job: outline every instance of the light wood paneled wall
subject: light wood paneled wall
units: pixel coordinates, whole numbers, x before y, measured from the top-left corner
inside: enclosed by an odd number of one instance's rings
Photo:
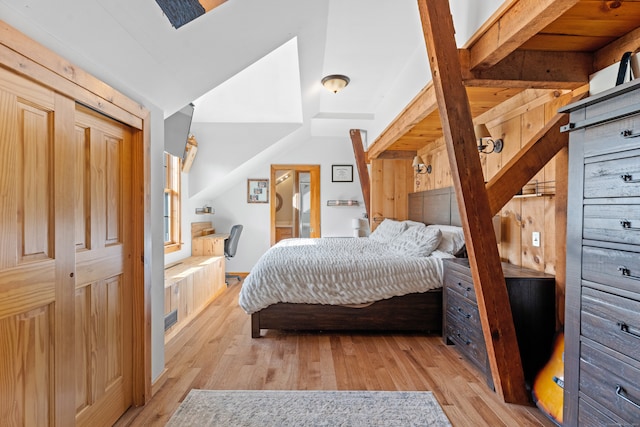
[[[499,248],[501,260],[556,275],[556,216],[555,195],[539,197],[515,197],[500,210],[500,237]],[[504,147],[502,153],[480,154],[485,180],[490,180],[520,149],[537,132],[550,120],[560,106],[566,104],[570,98],[563,92],[533,90],[496,107],[493,111],[485,112],[477,121],[486,123],[493,137],[504,139]],[[453,185],[446,148],[442,138],[427,145],[418,151],[425,164],[433,166],[431,174],[416,175],[414,190],[419,191],[441,188]],[[532,178],[541,182],[556,181],[556,170],[563,165],[557,165],[557,156]],[[532,236],[533,231],[540,232],[541,242],[539,247],[533,247]],[[491,227],[491,222],[487,219],[487,226]]]
[[[386,218],[390,219],[403,220],[408,219],[408,194],[414,191],[414,182],[413,170],[411,164],[413,159],[376,159],[371,162],[372,179],[371,194],[371,211],[370,226],[372,231]]]

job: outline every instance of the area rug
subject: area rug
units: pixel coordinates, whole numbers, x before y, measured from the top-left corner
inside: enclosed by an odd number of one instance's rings
[[[168,422],[167,426],[223,426],[227,427],[276,426],[280,427],[293,426],[332,426],[368,427],[375,426],[383,427],[400,426],[452,426],[431,392],[344,391],[249,391],[199,390],[193,389],[188,394]]]

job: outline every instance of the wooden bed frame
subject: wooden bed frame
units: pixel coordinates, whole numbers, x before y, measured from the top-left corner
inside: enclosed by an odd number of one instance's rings
[[[362,308],[316,304],[277,303],[252,314],[251,325],[251,334],[253,338],[261,337],[261,329],[298,330],[316,331],[325,330],[337,330],[422,332],[437,334],[442,334],[442,288],[420,293],[415,293],[391,298],[379,301]],[[426,191],[409,194],[409,219],[427,224],[436,224],[461,225],[455,194],[452,187],[442,189]]]

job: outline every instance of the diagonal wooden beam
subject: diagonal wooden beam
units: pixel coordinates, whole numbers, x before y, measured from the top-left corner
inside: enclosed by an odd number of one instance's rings
[[[532,37],[538,33],[578,2],[578,0],[518,0],[493,23],[476,41],[470,48],[470,68],[481,70],[490,68],[508,56]]]
[[[469,100],[462,80],[461,67],[454,38],[454,30],[448,0],[418,0],[420,13],[446,145],[463,226],[481,322],[494,384],[496,391],[506,402],[529,404],[529,395],[525,386],[523,370],[505,281],[500,262],[495,235],[486,225],[492,216],[484,183],[482,169],[476,146]]]
[[[490,208],[492,216],[499,212],[502,207],[518,193],[526,183],[552,159],[560,150],[568,145],[568,134],[560,132],[560,120],[567,115],[559,112],[539,131],[533,135],[527,144],[508,162],[502,168],[486,185]],[[581,92],[572,98],[568,103],[572,103],[586,96],[586,92]]]
[[[486,185],[489,200],[491,215],[498,213],[502,207],[518,193],[527,182],[550,161],[559,150],[568,145],[568,134],[560,132],[560,120],[566,114],[557,114],[540,131],[536,133],[526,145],[505,165],[499,171]]]
[[[361,133],[359,129],[350,129],[350,135],[353,147],[355,159],[364,200],[367,218],[370,218],[370,183],[369,174],[366,162],[365,154],[363,146]]]

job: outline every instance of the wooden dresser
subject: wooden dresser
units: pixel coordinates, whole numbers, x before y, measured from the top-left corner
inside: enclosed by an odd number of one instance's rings
[[[503,262],[502,267],[506,282],[526,381],[530,386],[536,374],[546,363],[551,354],[555,330],[555,280],[554,276]],[[488,385],[493,389],[493,383],[477,307],[476,296],[468,259],[456,259],[444,259],[444,281],[443,338],[446,344],[455,344],[459,351],[486,376]]]
[[[570,113],[570,123],[562,129],[570,132],[567,253],[565,336],[565,365],[564,424],[568,426],[585,425],[634,425],[640,421],[640,81],[635,80],[565,107],[561,111]]]

